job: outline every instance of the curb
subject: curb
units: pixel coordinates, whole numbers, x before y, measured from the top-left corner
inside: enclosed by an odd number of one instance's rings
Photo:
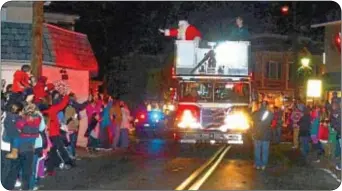
[[[331,176],[338,182],[341,183],[341,179],[338,178],[337,175],[328,169],[322,168],[318,168],[321,170],[325,171],[326,172]]]

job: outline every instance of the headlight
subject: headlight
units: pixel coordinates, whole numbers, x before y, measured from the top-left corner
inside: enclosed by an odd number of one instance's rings
[[[184,110],[183,114],[181,118],[180,123],[178,123],[178,127],[181,128],[190,128],[194,129],[199,128],[201,127],[197,120],[194,116],[190,110]]]
[[[250,128],[249,120],[247,116],[243,113],[241,112],[238,112],[234,113],[227,115],[224,121],[224,126],[223,124],[220,128],[220,130],[224,132],[228,130],[228,129],[241,130],[246,130]]]

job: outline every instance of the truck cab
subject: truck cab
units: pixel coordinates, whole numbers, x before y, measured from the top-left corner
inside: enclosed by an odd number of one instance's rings
[[[252,89],[249,65],[250,46],[249,42],[228,41],[219,43],[207,43],[211,48],[201,48],[194,46],[190,46],[192,41],[176,41],[176,54],[175,73],[174,78],[178,79],[178,103],[174,123],[175,132],[174,138],[181,143],[205,143],[244,144],[245,137],[248,136],[251,126],[250,116],[251,96]]]

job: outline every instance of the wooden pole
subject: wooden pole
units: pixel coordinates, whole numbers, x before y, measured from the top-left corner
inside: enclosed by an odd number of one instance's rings
[[[43,30],[44,10],[44,2],[42,1],[34,1],[33,3],[33,7],[32,28],[32,48],[31,67],[33,76],[37,78],[41,76],[42,72],[42,68],[43,48]]]

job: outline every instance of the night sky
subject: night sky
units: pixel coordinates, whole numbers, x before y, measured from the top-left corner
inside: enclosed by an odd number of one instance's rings
[[[113,56],[122,56],[132,52],[151,54],[156,54],[168,51],[167,47],[172,46],[172,40],[164,37],[158,32],[158,28],[164,28],[173,26],[177,26],[177,21],[181,19],[186,19],[200,29],[206,40],[220,40],[230,33],[231,28],[234,27],[234,17],[241,15],[244,19],[251,33],[268,33],[289,34],[293,16],[291,2],[208,2],[193,2],[189,1],[187,2],[52,2],[49,7],[44,8],[48,12],[57,12],[75,14],[79,15],[80,19],[76,24],[76,31],[87,34],[96,56],[102,69],[110,62]],[[333,20],[341,19],[341,9],[336,2],[329,1],[323,2],[296,2],[296,26],[302,35],[309,36],[315,39],[322,39],[323,34],[321,29],[310,29],[310,25]],[[290,11],[288,15],[283,15],[280,10],[283,5],[289,5]]]

